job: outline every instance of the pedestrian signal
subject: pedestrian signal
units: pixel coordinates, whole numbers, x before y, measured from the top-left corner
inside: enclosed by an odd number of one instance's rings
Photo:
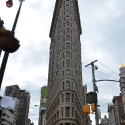
[[[90,113],[90,106],[86,105],[84,105],[82,109],[83,113],[88,114]]]

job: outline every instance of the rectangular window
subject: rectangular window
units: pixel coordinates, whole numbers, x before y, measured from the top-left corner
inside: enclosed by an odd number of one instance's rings
[[[66,28],[66,33],[69,34],[69,28]]]
[[[69,16],[66,16],[66,20],[69,20]]]
[[[69,26],[69,22],[65,22],[67,23],[64,25]]]
[[[70,47],[70,43],[66,43],[66,49],[69,49]]]
[[[69,9],[69,5],[66,5],[66,9]]]
[[[66,102],[70,102],[70,94],[68,93],[66,93]]]
[[[66,70],[66,76],[70,76],[70,71],[68,70]]]
[[[64,40],[68,41],[70,38],[70,36],[66,36],[66,39]]]
[[[68,51],[66,51],[66,57],[70,57],[70,52]]]
[[[69,0],[67,0],[66,3],[67,4],[69,4]]]
[[[70,82],[68,81],[66,81],[66,89],[69,89],[70,87]]]
[[[69,10],[66,10],[66,14],[69,14]]]
[[[69,117],[70,111],[70,107],[66,107],[65,109],[66,117]]]
[[[66,60],[66,66],[70,66],[70,60]]]

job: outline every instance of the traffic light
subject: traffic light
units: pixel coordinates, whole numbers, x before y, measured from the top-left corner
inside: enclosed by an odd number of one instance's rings
[[[95,104],[96,103],[92,103],[91,105],[91,109],[94,113],[96,109]]]
[[[90,113],[90,106],[88,105],[84,105],[82,109],[83,113],[88,114]]]

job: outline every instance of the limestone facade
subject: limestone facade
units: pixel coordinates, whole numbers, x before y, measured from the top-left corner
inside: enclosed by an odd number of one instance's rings
[[[48,88],[47,105],[46,114],[47,124],[45,125],[83,125],[84,123],[84,115],[82,111],[82,107],[84,104],[83,90],[82,83],[82,75],[81,54],[81,49],[80,36],[82,32],[81,29],[80,19],[79,15],[78,2],[77,0],[56,0],[55,8],[53,16],[52,23],[50,31],[50,36],[51,40],[50,49],[49,71],[48,78]]]

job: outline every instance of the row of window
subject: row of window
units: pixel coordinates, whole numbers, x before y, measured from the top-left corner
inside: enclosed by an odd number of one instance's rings
[[[6,114],[4,113],[2,113],[2,116],[6,116],[8,119],[12,120],[14,118],[12,118]]]
[[[11,125],[13,124],[11,122],[6,120],[7,119],[1,119],[1,123],[3,121],[8,124]]]
[[[58,98],[50,110],[51,115],[54,111],[55,113],[55,110],[58,106],[60,103],[68,102],[73,103],[75,103],[75,98],[74,94],[70,93],[67,92],[67,93],[60,95],[62,96]]]
[[[61,117],[74,117],[75,115],[75,111],[74,107],[62,107],[61,110]],[[59,111],[59,109],[51,119],[50,122],[52,123],[59,119],[60,116],[58,115],[60,114]],[[64,111],[65,109],[65,113],[64,115]],[[68,123],[67,122],[67,124],[68,124]]]

